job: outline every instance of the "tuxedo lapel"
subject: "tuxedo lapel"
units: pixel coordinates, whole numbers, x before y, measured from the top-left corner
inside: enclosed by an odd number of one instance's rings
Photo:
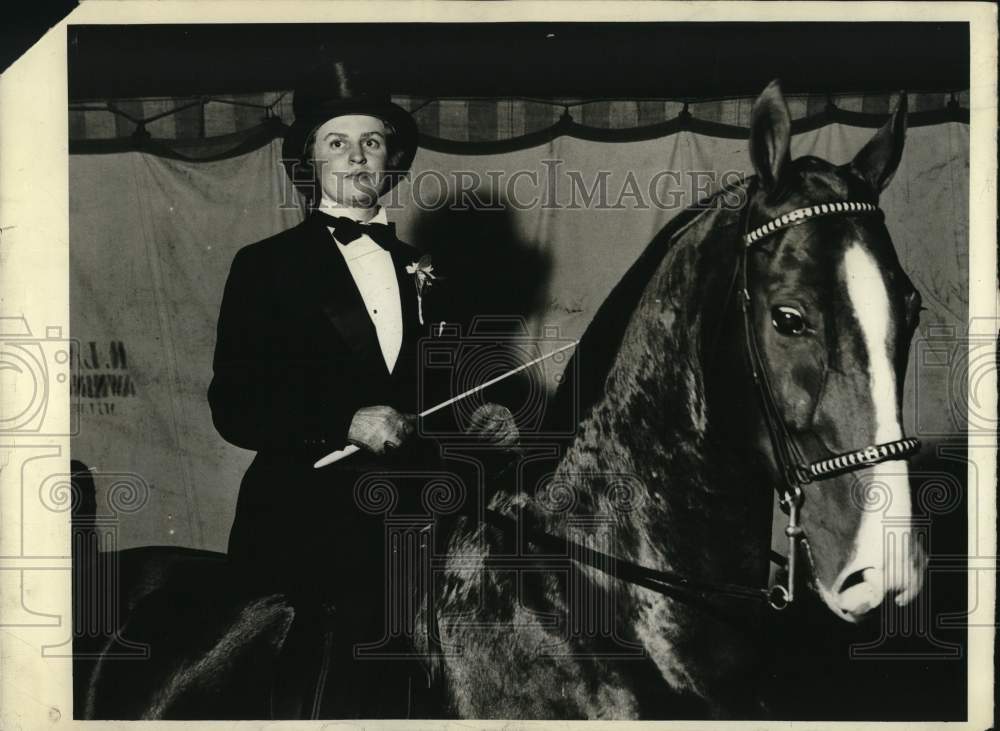
[[[309,251],[306,257],[307,277],[311,279],[321,311],[358,359],[385,376],[396,375],[397,368],[390,374],[386,366],[374,324],[369,316],[362,296],[347,265],[326,225],[319,216],[312,215],[303,223]],[[413,356],[408,352],[422,334],[423,328],[419,321],[416,286],[414,275],[406,271],[406,267],[418,261],[421,253],[418,249],[399,241],[390,251],[397,279],[403,325],[403,341],[397,366],[402,358]]]
[[[350,349],[355,357],[388,374],[374,325],[368,315],[364,301],[351,273],[332,236],[320,219],[312,215],[305,223],[310,251],[306,263],[308,274],[313,283],[319,308]]]

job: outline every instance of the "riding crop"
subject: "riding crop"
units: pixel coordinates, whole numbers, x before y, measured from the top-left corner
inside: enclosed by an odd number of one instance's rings
[[[546,360],[579,344],[579,341],[573,341],[549,353],[534,359],[447,400],[441,402],[417,414],[420,418],[430,415],[452,404],[468,397],[484,389]],[[323,457],[314,464],[314,468],[318,469],[333,464],[356,453],[361,449],[356,445],[350,444]]]

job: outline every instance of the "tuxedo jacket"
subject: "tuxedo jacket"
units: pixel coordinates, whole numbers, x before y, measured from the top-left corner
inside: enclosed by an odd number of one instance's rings
[[[239,250],[232,263],[220,310],[209,399],[215,428],[228,442],[257,453],[242,482],[229,545],[230,557],[257,576],[280,580],[300,566],[306,553],[322,556],[358,552],[359,531],[371,529],[375,540],[382,541],[380,531],[356,505],[352,488],[365,470],[396,469],[363,452],[318,471],[311,466],[319,457],[345,446],[352,417],[360,407],[385,404],[407,413],[417,412],[421,379],[416,341],[427,329],[419,323],[416,285],[405,267],[420,258],[418,249],[401,243],[390,251],[398,279],[403,325],[402,346],[392,373],[387,370],[371,318],[342,254],[322,218],[312,214],[300,225]],[[429,327],[432,308],[425,295],[424,314]]]

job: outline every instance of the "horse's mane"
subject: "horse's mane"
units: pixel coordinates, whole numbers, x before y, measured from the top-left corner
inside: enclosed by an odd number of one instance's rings
[[[568,415],[574,412],[574,398],[576,402],[575,416],[577,425],[584,420],[604,394],[607,378],[621,346],[626,329],[650,280],[659,268],[664,258],[679,238],[679,234],[699,217],[718,207],[719,199],[745,187],[746,181],[718,190],[711,196],[685,209],[666,224],[647,246],[598,309],[583,335],[564,372],[564,376],[550,402],[548,412],[548,423],[565,424]]]

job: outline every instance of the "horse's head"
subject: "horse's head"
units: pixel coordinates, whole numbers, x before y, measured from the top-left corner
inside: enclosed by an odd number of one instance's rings
[[[792,160],[789,152],[791,124],[788,109],[776,81],[756,101],[752,115],[750,149],[757,180],[748,202],[746,232],[796,210],[840,202],[870,204],[828,216],[829,207],[764,233],[748,250],[747,273],[752,329],[780,421],[778,442],[788,436],[808,463],[901,439],[902,391],[910,341],[918,322],[921,298],[899,263],[888,232],[874,207],[902,157],[907,102],[904,94],[890,120],[849,163],[837,166],[811,156]],[[924,557],[910,534],[911,499],[906,462],[895,459],[804,485],[800,519],[812,553],[814,580],[825,603],[840,617],[853,622],[888,598],[903,606],[921,590]],[[761,451],[768,455],[778,480],[780,459],[762,407],[757,427]]]

